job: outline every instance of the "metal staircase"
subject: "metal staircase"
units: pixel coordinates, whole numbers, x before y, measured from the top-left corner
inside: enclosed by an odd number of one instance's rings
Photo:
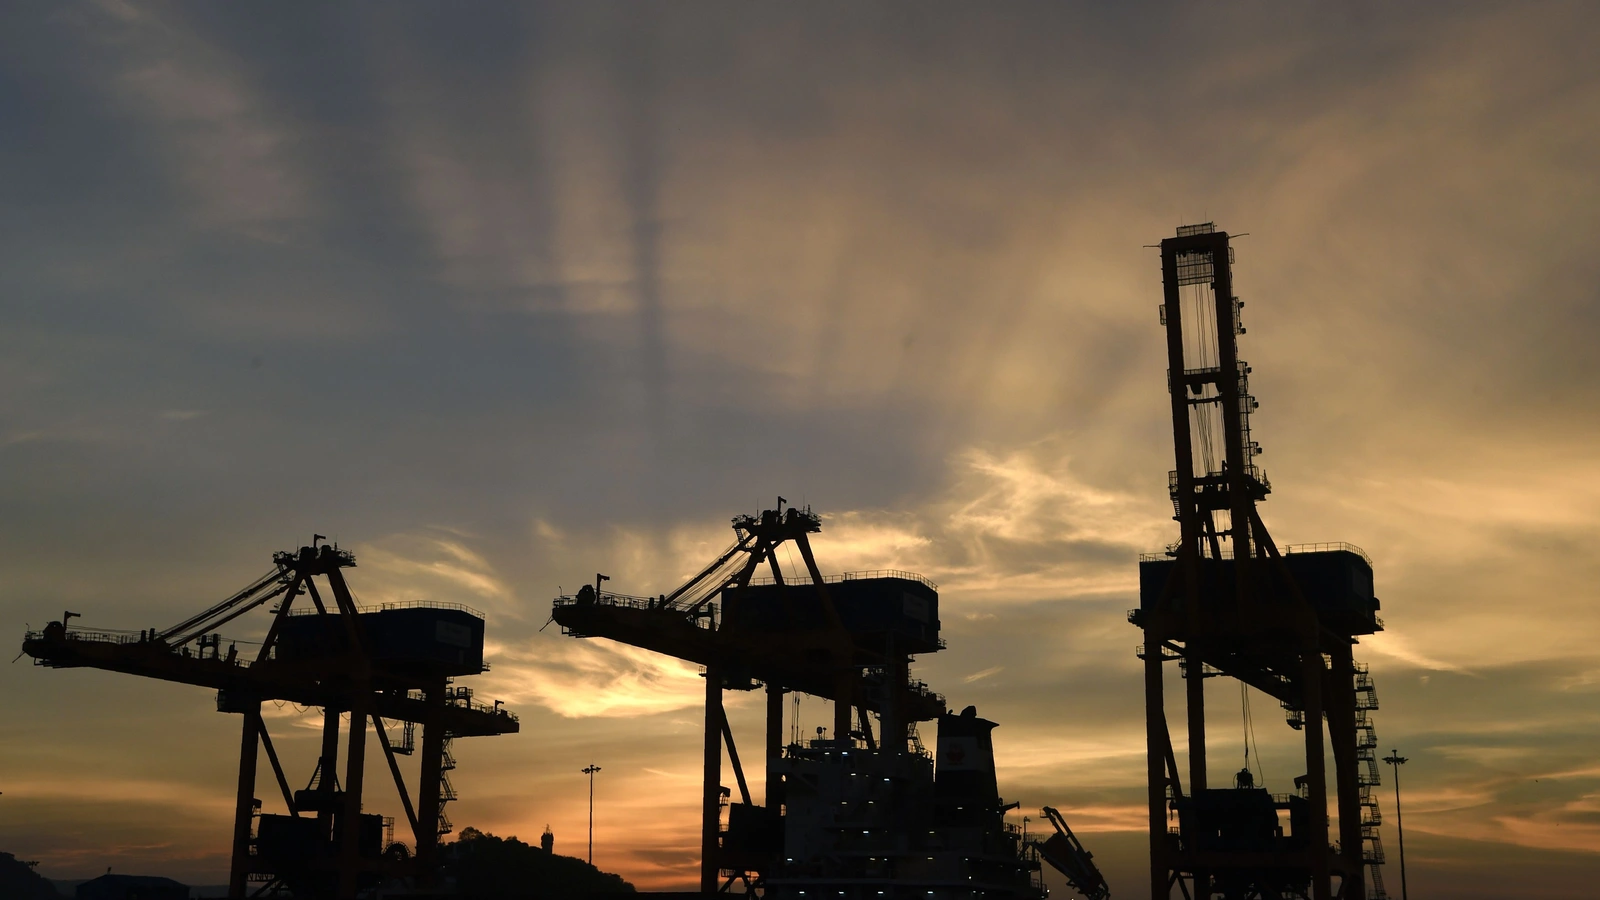
[[[448,773],[456,768],[456,763],[450,750],[451,737],[447,732],[443,742],[440,772],[438,833],[441,837],[453,831],[453,824],[444,810],[447,803],[458,798],[449,780]]]
[[[1356,663],[1354,669],[1356,696],[1355,724],[1357,736],[1357,757],[1361,765],[1358,780],[1361,809],[1361,832],[1366,845],[1363,850],[1363,858],[1370,872],[1372,889],[1369,895],[1370,900],[1388,900],[1382,874],[1385,855],[1380,835],[1381,813],[1374,788],[1382,783],[1376,756],[1377,738],[1370,714],[1379,707],[1374,683],[1366,664]]]
[[[1377,740],[1370,713],[1380,708],[1368,665],[1361,663],[1354,663],[1355,723],[1359,769],[1357,776],[1361,814],[1361,832],[1364,844],[1363,859],[1370,874],[1372,889],[1366,896],[1371,900],[1389,900],[1381,873],[1385,855],[1380,833],[1382,818],[1375,790],[1381,783],[1381,774],[1376,756]],[[1285,701],[1280,704],[1285,711],[1287,723],[1297,731],[1305,725],[1304,713],[1295,702]]]

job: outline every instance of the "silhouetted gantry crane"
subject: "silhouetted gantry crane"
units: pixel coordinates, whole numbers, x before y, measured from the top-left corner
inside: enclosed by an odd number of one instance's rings
[[[924,577],[905,572],[881,571],[825,578],[817,567],[808,536],[821,530],[821,519],[807,508],[779,508],[733,518],[736,541],[706,568],[672,593],[648,599],[601,590],[602,580],[555,601],[552,616],[567,635],[603,637],[700,664],[706,669],[702,811],[702,891],[727,890],[737,879],[757,888],[782,852],[782,777],[774,768],[784,755],[783,696],[798,691],[834,701],[834,740],[859,738],[869,747],[905,747],[916,722],[938,719],[945,712],[944,699],[909,677],[911,655],[941,650],[936,589]],[[752,690],[766,686],[766,804],[755,805],[723,707],[723,690]],[[743,803],[730,804],[727,839],[720,840],[722,752],[725,742]],[[774,553],[790,543],[799,551],[810,579],[787,581]],[[766,584],[754,577],[764,563],[771,571]],[[879,715],[878,735],[874,736],[868,713]]]
[[[1341,543],[1278,548],[1256,509],[1272,488],[1254,460],[1261,448],[1251,438],[1249,368],[1237,355],[1241,302],[1233,294],[1229,237],[1209,224],[1185,227],[1160,244],[1165,295],[1160,314],[1168,345],[1168,377],[1176,461],[1168,483],[1181,538],[1166,551],[1140,560],[1140,606],[1129,619],[1143,628],[1147,723],[1151,897],[1167,898],[1176,884],[1187,898],[1249,900],[1299,897],[1382,898],[1382,851],[1378,830],[1376,740],[1369,714],[1377,705],[1370,677],[1351,657],[1359,636],[1382,630],[1370,561],[1359,549]],[[1242,770],[1231,789],[1208,785],[1204,679],[1229,676],[1278,700],[1305,737],[1305,771],[1294,794],[1271,795]],[[1162,664],[1179,660],[1186,683],[1190,793],[1184,794],[1165,716]],[[1323,719],[1335,764],[1339,842],[1330,847]],[[1169,808],[1178,814],[1177,832],[1167,830]],[[1371,866],[1373,892],[1368,894],[1363,866]]]
[[[442,805],[455,796],[448,783],[450,738],[515,733],[519,723],[506,709],[473,702],[470,688],[451,686],[452,678],[483,672],[483,617],[463,606],[439,603],[389,604],[377,609],[358,608],[341,571],[356,564],[352,553],[316,541],[296,552],[276,552],[272,570],[220,603],[168,629],[133,632],[93,631],[67,625],[72,613],[25,637],[23,650],[41,666],[95,668],[216,689],[218,711],[243,715],[230,881],[232,899],[287,890],[296,896],[350,898],[385,877],[409,877],[428,884],[435,874],[439,837],[451,829]],[[307,788],[293,791],[262,719],[261,704],[271,699],[324,709],[321,755]],[[414,838],[414,855],[401,843],[384,848],[384,817],[361,812],[368,718],[394,780]],[[269,628],[253,659],[240,654],[234,642],[224,651],[216,629],[276,599]],[[256,794],[258,750],[264,749],[288,814],[261,814]],[[396,757],[414,753],[417,724],[422,726],[420,773],[414,805]],[[341,713],[350,717],[344,780],[336,777]],[[402,724],[401,742],[392,742],[384,720]],[[319,577],[329,585],[331,609],[316,582]],[[294,607],[303,594],[312,605]]]

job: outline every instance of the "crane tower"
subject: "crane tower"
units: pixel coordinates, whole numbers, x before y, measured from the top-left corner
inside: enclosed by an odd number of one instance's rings
[[[1230,237],[1208,224],[1184,227],[1161,243],[1168,378],[1176,464],[1168,486],[1181,535],[1165,552],[1140,559],[1140,606],[1129,619],[1144,630],[1151,897],[1167,899],[1176,885],[1186,897],[1233,900],[1297,897],[1318,900],[1383,898],[1378,830],[1376,740],[1369,714],[1377,705],[1370,677],[1351,655],[1360,636],[1382,631],[1370,559],[1347,543],[1278,547],[1256,509],[1272,488],[1256,461],[1261,449],[1251,435],[1250,367],[1237,355],[1242,303],[1233,293]],[[1233,678],[1278,700],[1304,736],[1305,770],[1292,794],[1269,794],[1242,771],[1227,788],[1213,785],[1207,768],[1205,679]],[[1166,718],[1163,672],[1168,661],[1178,661],[1185,682],[1189,791],[1185,794]],[[1326,747],[1332,751],[1337,842],[1330,842]],[[1167,828],[1170,813],[1177,814],[1177,829]]]

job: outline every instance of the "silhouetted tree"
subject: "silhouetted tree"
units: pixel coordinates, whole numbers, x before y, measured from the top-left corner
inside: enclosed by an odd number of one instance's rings
[[[604,872],[580,859],[550,853],[512,837],[502,838],[469,827],[462,830],[458,840],[442,847],[447,868],[456,878],[458,889],[464,898],[571,898],[593,893],[634,892],[633,886],[617,875]]]
[[[0,896],[9,900],[61,900],[61,896],[50,882],[35,872],[33,868],[37,863],[18,860],[13,854],[0,852]]]

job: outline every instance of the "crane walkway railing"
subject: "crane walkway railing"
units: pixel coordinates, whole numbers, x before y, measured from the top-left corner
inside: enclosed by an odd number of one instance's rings
[[[239,646],[259,647],[261,642],[228,638],[214,634],[202,635],[203,640],[198,648],[191,653],[189,644],[169,645],[152,630],[138,631],[111,629],[88,629],[68,627],[58,632],[53,628],[42,631],[27,630],[24,637],[25,641],[57,640],[125,646],[145,645],[178,656],[229,662],[242,668],[250,665],[252,659],[245,654],[223,652],[221,648],[224,643],[232,649]]]
[[[601,590],[593,596],[592,602],[598,605],[639,609],[675,609],[686,608],[679,600],[667,600],[663,597],[642,597]],[[904,570],[892,569],[879,569],[823,576],[823,582],[828,584],[873,579],[894,578],[916,582],[937,591],[938,584],[922,575]],[[554,599],[555,607],[579,605],[579,595],[564,594]],[[785,578],[783,583],[797,585],[808,585],[814,582],[807,572],[798,576]],[[748,583],[753,586],[764,586],[776,584],[778,580],[771,576],[753,577]],[[471,612],[477,611],[462,607]]]
[[[64,640],[76,640],[103,643],[120,644],[135,644],[148,642],[143,632],[111,629],[92,630],[73,628],[67,628],[61,636]],[[50,632],[31,630],[25,633],[25,640],[43,640],[50,636]]]
[[[1346,542],[1315,542],[1313,543],[1287,544],[1280,548],[1280,554],[1286,555],[1343,551],[1353,553],[1363,559],[1369,566],[1373,565],[1371,557],[1359,546]],[[1169,551],[1140,553],[1139,562],[1159,562],[1175,558],[1176,550]],[[1266,556],[1259,546],[1252,546],[1252,558],[1261,558]],[[1220,558],[1225,560],[1234,558],[1233,550],[1223,550]],[[1206,558],[1210,558],[1210,554],[1206,553]]]
[[[483,612],[473,607],[459,602],[430,600],[419,600],[397,601],[366,605],[357,605],[356,610],[358,614],[400,609],[415,609],[419,608],[461,611],[480,619],[486,618]],[[289,616],[319,615],[320,611],[313,607],[298,607],[290,609]]]
[[[823,583],[835,583],[862,580],[894,578],[916,582],[934,590],[938,589],[937,583],[920,574],[898,569],[879,569],[823,576]],[[793,577],[785,577],[785,583],[799,585],[810,584],[814,581],[807,572]],[[750,579],[752,585],[769,585],[777,583],[777,579],[770,575]]]
[[[44,641],[53,637],[62,641],[84,641],[93,644],[148,644],[163,647],[176,654],[185,646],[167,644],[153,631],[133,631],[121,628],[74,628],[68,626],[58,634],[53,628],[46,631],[28,631],[21,636],[24,641]],[[236,644],[245,647],[261,647],[261,641],[246,641],[240,637],[227,637],[212,633],[205,636],[207,648],[219,644]]]
[[[446,688],[446,705],[468,709],[480,713],[506,717],[513,721],[518,721],[518,716],[499,704],[487,704],[475,699],[467,688]],[[407,699],[422,702],[426,702],[426,693],[419,689],[413,689],[407,692]]]
[[[676,608],[675,603],[663,603],[662,598],[625,595],[609,592],[601,592],[592,599],[596,605],[615,606],[644,609],[667,608]],[[580,604],[577,595],[562,595],[555,599],[554,606],[570,606]]]

